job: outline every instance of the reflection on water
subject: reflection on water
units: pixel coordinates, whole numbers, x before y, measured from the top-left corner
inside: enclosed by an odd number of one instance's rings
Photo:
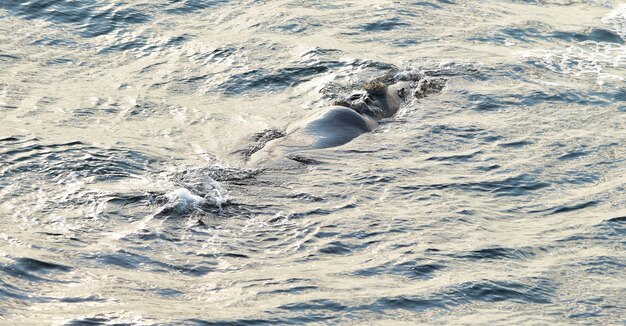
[[[10,0],[0,2],[0,220],[0,318],[10,323],[113,324],[458,323],[559,323],[624,324],[626,207],[623,198],[626,171],[625,124],[626,6],[607,1],[505,1],[480,3],[465,1],[208,1]],[[442,92],[406,104],[396,116],[344,146],[305,153],[301,159],[313,163],[300,169],[255,170],[246,166],[243,157],[289,125],[348,95],[369,79],[388,73],[428,75],[449,80]]]

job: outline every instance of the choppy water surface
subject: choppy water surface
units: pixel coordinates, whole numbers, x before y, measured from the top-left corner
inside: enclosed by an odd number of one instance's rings
[[[370,323],[626,324],[626,200],[626,86],[626,6],[612,1],[445,1],[161,0],[155,1],[71,0],[2,0],[0,12],[0,320],[12,324],[199,324]],[[448,79],[444,92],[411,102],[376,130],[342,146],[307,154],[319,164],[298,170],[250,170],[235,152],[250,147],[255,134],[268,129],[279,130],[351,92],[368,79],[387,73],[419,72]]]

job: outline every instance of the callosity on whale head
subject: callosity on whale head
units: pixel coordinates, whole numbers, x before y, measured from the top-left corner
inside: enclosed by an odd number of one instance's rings
[[[362,99],[364,107],[360,108],[355,108],[359,113],[372,116],[378,120],[393,116],[399,109],[406,98],[411,92],[411,82],[407,81],[399,81],[389,85],[379,82],[367,83],[364,87],[365,92]]]
[[[388,86],[385,95],[387,109],[386,111],[387,115],[384,117],[389,117],[394,115],[398,111],[400,107],[407,97],[411,92],[411,83],[407,81],[400,81]]]

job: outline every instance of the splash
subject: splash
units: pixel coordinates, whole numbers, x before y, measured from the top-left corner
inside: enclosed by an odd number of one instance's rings
[[[220,213],[225,205],[227,205],[233,200],[225,184],[231,181],[236,181],[250,178],[255,176],[260,171],[230,167],[226,167],[219,164],[213,164],[204,166],[188,166],[180,167],[161,173],[157,178],[156,182],[161,184],[164,193],[161,197],[163,201],[157,201],[164,205],[156,215],[182,215],[195,212],[200,213]]]
[[[179,188],[165,194],[164,196],[167,200],[166,209],[176,212],[181,213],[189,211],[194,209],[203,205],[207,202],[206,199],[195,194],[185,188]]]

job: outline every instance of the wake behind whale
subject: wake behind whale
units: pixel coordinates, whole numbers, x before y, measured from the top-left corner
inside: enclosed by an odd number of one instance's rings
[[[288,177],[290,170],[301,168],[318,161],[309,153],[314,150],[341,146],[351,141],[362,134],[375,130],[383,119],[391,118],[396,114],[402,105],[413,99],[419,99],[428,95],[441,92],[448,78],[432,73],[426,74],[422,73],[404,72],[377,77],[363,84],[361,89],[354,91],[351,95],[336,101],[331,105],[289,125],[285,131],[269,129],[256,134],[250,138],[251,145],[247,148],[236,152],[243,160],[243,165],[226,167],[220,162],[216,161],[210,166],[181,168],[166,174],[173,186],[157,201],[164,206],[153,216],[161,218],[191,214],[203,215],[216,213],[221,216],[247,215],[244,211],[251,210],[250,206],[244,198],[265,198],[263,195],[243,195],[257,192],[260,188],[281,187],[273,184],[277,172],[281,180]],[[263,177],[265,171],[273,171],[269,177]]]

